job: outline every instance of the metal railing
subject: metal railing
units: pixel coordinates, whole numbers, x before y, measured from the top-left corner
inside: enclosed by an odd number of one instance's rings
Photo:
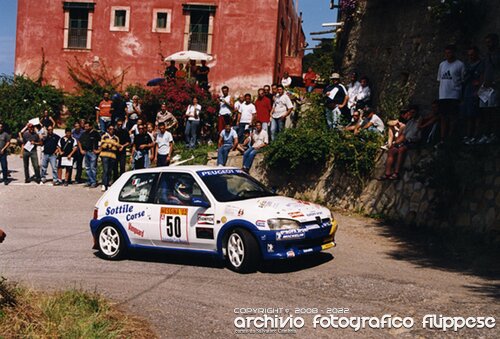
[[[88,29],[86,28],[69,28],[68,31],[68,48],[79,48],[83,49],[87,48],[87,35]]]
[[[196,24],[191,24],[190,27],[190,31],[188,49],[191,50],[202,52],[206,53],[208,48],[208,25]]]

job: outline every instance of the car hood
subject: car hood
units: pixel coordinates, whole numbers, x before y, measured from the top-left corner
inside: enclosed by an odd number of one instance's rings
[[[280,218],[293,219],[302,223],[312,221],[316,221],[318,217],[322,219],[331,217],[330,209],[317,204],[287,197],[278,196],[258,198],[226,203],[223,208],[222,215],[229,219],[242,218],[258,225],[270,218]]]

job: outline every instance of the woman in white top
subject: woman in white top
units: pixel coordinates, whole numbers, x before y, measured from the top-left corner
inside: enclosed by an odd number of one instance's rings
[[[198,128],[200,123],[200,117],[201,107],[198,103],[198,99],[196,97],[192,99],[192,104],[188,106],[185,116],[186,120],[185,136],[186,144],[188,148],[195,148],[196,146]]]

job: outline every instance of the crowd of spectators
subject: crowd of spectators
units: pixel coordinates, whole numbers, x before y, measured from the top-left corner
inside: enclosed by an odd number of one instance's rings
[[[437,148],[458,135],[466,145],[491,143],[496,140],[500,125],[499,103],[497,94],[500,81],[500,51],[498,34],[489,34],[486,38],[486,51],[482,55],[477,45],[467,48],[467,63],[457,59],[455,46],[449,45],[444,50],[445,60],[439,64],[437,79],[439,83],[438,99],[432,102],[430,111],[421,112],[418,105],[411,105],[401,111],[398,119],[388,119],[385,123],[375,108],[369,79],[355,72],[349,73],[346,85],[342,83],[340,74],[334,72],[323,90],[326,127],[357,135],[364,133],[375,133],[388,139],[382,148],[388,152],[385,174],[379,179],[398,179],[406,152],[422,143],[435,143]],[[72,183],[72,171],[76,169],[75,182],[82,183],[83,167],[86,172],[86,186],[97,187],[97,161],[101,159],[103,171],[101,187],[103,191],[127,169],[127,159],[135,170],[152,166],[168,166],[172,159],[174,140],[184,139],[187,149],[196,148],[201,142],[212,143],[212,128],[201,120],[203,109],[195,96],[187,107],[181,122],[168,110],[168,102],[162,104],[153,121],[148,121],[142,111],[140,97],[126,93],[122,95],[105,93],[96,108],[95,121],[78,121],[60,137],[53,132],[57,122],[45,110],[36,125],[29,123],[19,133],[26,182],[46,182],[47,172],[50,164],[53,185],[68,185]],[[255,98],[249,93],[233,96],[226,85],[220,89],[217,126],[218,165],[226,165],[229,151],[239,151],[243,156],[243,170],[249,171],[256,154],[273,142],[284,129],[294,125],[294,115],[302,99],[289,90],[294,82],[286,71],[279,83],[260,87]],[[208,91],[210,87],[208,77],[210,69],[203,60],[200,67],[193,60],[185,66],[172,61],[165,71],[165,78],[169,80],[187,77],[196,81],[200,87]],[[0,122],[0,161],[4,185],[9,183],[7,155],[11,137]],[[318,75],[309,67],[303,78],[305,92],[318,92]],[[176,133],[180,124],[183,128],[183,136]],[[30,177],[30,161],[35,175]]]

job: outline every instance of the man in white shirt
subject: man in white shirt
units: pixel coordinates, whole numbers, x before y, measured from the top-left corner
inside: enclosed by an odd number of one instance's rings
[[[243,139],[243,132],[247,129],[252,125],[255,120],[256,113],[256,109],[255,105],[251,101],[251,95],[248,93],[244,95],[244,101],[239,107],[239,111],[237,120],[238,132],[238,137],[241,142]]]
[[[445,60],[440,63],[437,76],[437,80],[439,81],[439,109],[441,129],[441,143],[452,134],[455,120],[458,118],[460,100],[462,95],[462,85],[464,80],[465,66],[460,60],[456,59],[455,52],[456,49],[454,45],[448,45],[445,49]]]
[[[283,85],[277,85],[277,92],[271,113],[271,140],[275,140],[277,134],[283,130],[285,126],[286,119],[293,109],[293,105],[290,99],[287,94],[285,94]]]
[[[348,107],[351,111],[351,116],[355,109],[356,109],[355,104],[355,98],[361,86],[360,82],[357,80],[358,76],[356,72],[352,72],[351,75],[350,81],[347,85],[347,93],[349,98],[348,101]]]
[[[383,134],[385,129],[385,126],[383,122],[379,116],[375,114],[375,110],[372,108],[367,108],[366,111],[366,117],[364,118],[362,123],[356,128],[355,133],[356,134],[358,134],[361,130],[365,130],[378,133]]]
[[[246,150],[243,156],[243,170],[248,173],[253,163],[255,157],[258,152],[269,144],[269,140],[267,132],[262,128],[262,124],[259,120],[255,124],[256,130],[252,134],[251,139],[252,137],[252,143],[250,147]]]
[[[234,108],[234,102],[233,98],[229,94],[229,90],[228,86],[223,86],[221,89],[222,94],[219,98],[220,105],[218,115],[219,113],[218,124],[217,126],[219,133],[223,130],[225,125],[231,122],[232,113]]]
[[[171,133],[166,130],[166,126],[164,122],[160,122],[158,125],[159,129],[159,133],[157,134],[155,144],[156,142],[156,153],[157,167],[168,166],[170,162],[174,147],[173,146],[173,138]]]
[[[288,73],[289,72],[284,72],[283,77],[281,81],[281,85],[282,84],[284,88],[287,88],[291,86],[292,82],[292,80]]]

